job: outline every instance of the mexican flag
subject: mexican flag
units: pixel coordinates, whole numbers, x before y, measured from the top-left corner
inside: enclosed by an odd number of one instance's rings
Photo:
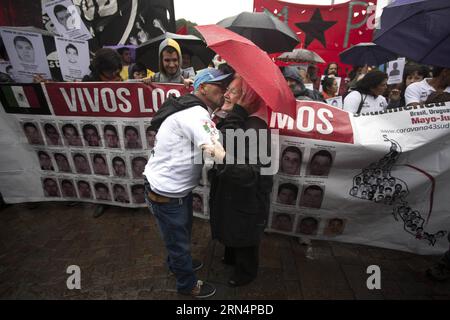
[[[4,98],[7,105],[6,107],[13,108],[39,108],[40,106],[39,100],[33,87],[31,86],[26,86],[16,85],[6,86],[6,85],[0,87]]]

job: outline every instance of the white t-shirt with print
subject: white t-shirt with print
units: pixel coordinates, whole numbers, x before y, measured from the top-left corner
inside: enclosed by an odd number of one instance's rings
[[[380,111],[385,111],[388,105],[386,100],[384,96],[380,95],[376,98],[372,95],[362,94],[357,91],[352,91],[345,97],[343,106],[343,110],[348,111],[352,113],[357,113],[360,104],[362,99],[364,101],[360,113],[364,113]]]
[[[153,191],[161,195],[169,197],[178,198],[184,197],[197,186],[201,178],[202,166],[202,151],[200,146],[204,144],[212,144],[212,139],[219,139],[219,133],[211,119],[209,112],[199,105],[176,113],[168,117],[162,124],[156,136],[155,146],[151,152],[150,157],[144,171],[145,176],[149,182]]]
[[[432,93],[436,91],[433,87],[429,85],[428,80],[431,80],[431,78],[427,78],[423,80],[422,81],[413,83],[408,86],[405,91],[405,101],[406,105],[416,102],[419,103],[425,102],[427,99],[431,94]],[[443,91],[450,93],[450,86]]]

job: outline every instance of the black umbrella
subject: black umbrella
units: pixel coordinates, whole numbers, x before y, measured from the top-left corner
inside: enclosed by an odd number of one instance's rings
[[[374,42],[381,46],[408,58],[420,63],[450,68],[450,1],[446,0],[398,0],[385,7],[381,16],[380,23],[380,29],[376,30],[374,38]]]
[[[374,43],[360,43],[355,45],[350,48],[345,50],[339,54],[341,61],[347,64],[358,66],[370,65],[371,66],[377,66],[392,60],[395,60],[398,56],[394,53],[384,48],[379,46]]]
[[[201,62],[201,66],[194,66],[194,69],[201,69],[207,67],[215,54],[211,49],[207,48],[206,44],[198,37],[191,35],[181,35],[167,32],[157,37],[153,38],[137,47],[136,52],[136,61],[140,62],[144,64],[153,71],[158,71],[159,67],[158,63],[159,59],[159,46],[161,42],[168,38],[170,38],[178,42],[183,54],[183,50],[188,50],[193,56],[193,61],[195,61],[197,57]]]
[[[268,53],[272,53],[290,51],[298,45],[300,41],[294,32],[283,22],[269,14],[263,13],[258,13],[243,12],[237,15],[227,18],[217,23],[219,25],[241,35],[242,36],[250,40],[262,49]]]

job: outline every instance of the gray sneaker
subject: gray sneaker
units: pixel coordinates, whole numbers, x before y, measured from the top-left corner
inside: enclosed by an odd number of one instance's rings
[[[180,292],[180,294],[187,295],[189,295],[195,298],[202,299],[207,298],[213,296],[216,292],[216,288],[211,284],[198,280],[196,286],[188,293]]]

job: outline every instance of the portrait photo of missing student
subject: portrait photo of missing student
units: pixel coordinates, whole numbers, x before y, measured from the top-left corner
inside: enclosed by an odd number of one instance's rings
[[[99,182],[95,182],[94,185],[95,195],[97,200],[107,201],[111,201],[111,197],[109,188],[107,184],[105,183]]]
[[[80,147],[78,146],[83,146],[81,138],[78,130],[76,126],[76,125],[69,123],[62,125],[61,129],[65,142],[66,145],[71,146],[75,146]]]
[[[57,145],[61,146],[62,144],[61,137],[56,126],[53,124],[49,123],[45,123],[43,126],[44,132],[46,138],[47,144],[48,145],[52,146]]]
[[[203,199],[203,198],[200,194],[196,193],[194,193],[192,194],[193,200],[193,210],[194,212],[204,214]]]
[[[86,124],[82,126],[82,129],[83,137],[87,146],[95,147],[99,147],[102,146],[101,141],[101,139],[98,130],[96,126],[92,124]]]
[[[126,185],[118,184],[114,184],[113,187],[113,191],[114,201],[122,203],[130,203],[130,199]]]
[[[273,214],[272,221],[272,229],[273,229],[286,232],[292,232],[293,228],[293,225],[295,217],[293,214],[282,213],[278,213],[274,212]]]
[[[156,139],[156,135],[157,133],[153,128],[152,126],[148,126],[146,130],[146,137],[147,147],[151,149],[153,149],[155,144]]]
[[[27,138],[29,144],[34,145],[44,145],[43,137],[42,136],[37,124],[32,122],[24,122],[22,126],[25,134]]]
[[[302,159],[302,152],[299,147],[291,146],[285,146],[281,154],[279,172],[290,175],[299,175],[301,167]]]
[[[19,35],[20,36],[15,36],[13,41],[15,50],[16,50],[17,56],[21,62],[28,64],[35,64],[35,60],[36,60],[35,54],[34,47],[31,41],[27,37]]]
[[[125,160],[122,157],[118,156],[114,156],[112,160],[113,174],[114,176],[119,177],[128,177],[127,172]]]
[[[300,220],[297,226],[296,232],[300,234],[309,235],[316,235],[318,230],[319,224],[319,220],[313,217],[305,217],[301,219]]]
[[[79,53],[77,48],[74,44],[70,43],[65,47],[65,49],[67,60],[70,64],[77,65],[78,65],[79,61]]]
[[[311,152],[312,155],[309,163],[307,169],[307,175],[320,176],[328,176],[333,162],[333,157],[332,153],[326,150],[320,150],[315,152]]]
[[[63,27],[65,31],[68,31],[77,29],[76,21],[78,20],[76,15],[78,14],[75,12],[71,12],[66,6],[59,4],[58,4],[53,7],[53,12],[56,19],[59,25]]]
[[[88,159],[86,155],[87,154],[80,153],[77,153],[73,154],[73,160],[75,167],[76,172],[82,174],[91,174],[91,171]]]
[[[120,148],[120,143],[117,129],[114,125],[108,124],[103,127],[104,139],[106,148]]]
[[[77,183],[78,191],[80,198],[85,199],[93,199],[91,187],[89,182],[84,180],[78,180]]]
[[[44,151],[38,151],[37,154],[38,154],[39,162],[41,170],[52,171],[54,171],[54,168],[50,157],[48,153]]]
[[[125,148],[128,149],[142,149],[142,144],[138,128],[137,128],[133,126],[125,126],[124,129],[124,138]]]
[[[136,184],[131,186],[131,191],[132,195],[133,203],[138,204],[146,203],[145,202],[145,189],[143,184]]]
[[[345,226],[346,220],[339,218],[331,218],[326,221],[326,226],[324,231],[324,235],[331,236],[341,235],[343,233]]]
[[[57,181],[53,178],[43,178],[42,181],[43,188],[45,197],[60,197],[60,193]]]
[[[288,205],[295,205],[298,193],[299,188],[298,185],[291,183],[281,183],[278,188],[277,195],[277,202],[281,204]]]
[[[60,179],[60,184],[62,192],[62,197],[69,198],[77,198],[77,196],[74,184],[72,180],[68,179]]]
[[[320,208],[322,203],[324,192],[323,187],[321,187],[317,185],[305,185],[301,195],[300,202],[300,207],[316,208],[316,209]]]
[[[54,158],[59,172],[72,172],[72,170],[71,168],[67,157],[66,154],[60,153],[54,153]]]
[[[101,154],[97,153],[95,154],[91,154],[91,159],[93,166],[93,170],[95,174],[101,175],[105,175],[109,176],[109,171],[105,154]]]
[[[132,158],[131,163],[131,165],[134,179],[135,178],[142,178],[145,167],[147,163],[147,159],[141,156],[136,157]]]
[[[45,79],[51,79],[51,76],[47,56],[44,45],[44,36],[38,32],[31,30],[8,29],[8,27],[3,27],[0,31],[1,36],[11,64],[14,68],[15,81],[19,83],[29,83],[33,82],[33,75],[38,74]],[[29,95],[24,95],[22,102],[17,101],[20,107],[30,108]],[[20,98],[18,94],[15,94],[15,99]]]

